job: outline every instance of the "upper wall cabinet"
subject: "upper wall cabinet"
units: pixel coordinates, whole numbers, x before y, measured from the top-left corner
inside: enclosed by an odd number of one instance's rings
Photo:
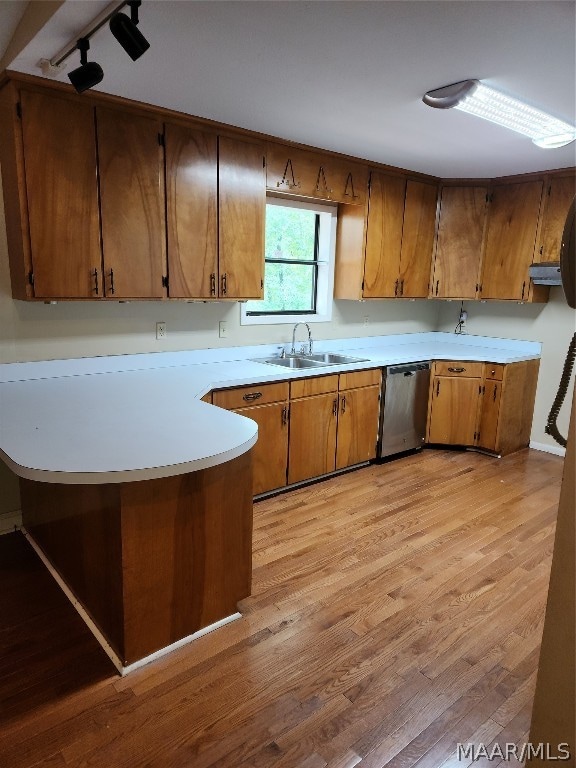
[[[208,298],[217,296],[218,284],[218,248],[217,231],[218,203],[218,158],[217,135],[185,126],[165,124],[167,219],[167,233],[169,280],[169,292],[171,297],[182,298]]]
[[[162,140],[162,123],[153,118],[138,116],[120,110],[97,107],[96,115],[101,206],[102,239],[105,295],[111,298],[163,298],[166,294],[164,167]]]
[[[262,298],[264,271],[265,175],[264,147],[261,143],[229,138],[185,126],[167,124],[165,130],[167,203],[167,230],[169,273],[169,295],[173,298]]]
[[[265,212],[266,195],[265,188],[265,162],[264,146],[259,143],[220,136],[218,140],[219,208],[219,288],[221,298],[263,299]]]
[[[286,145],[269,142],[267,146],[267,187],[270,191],[354,205],[365,205],[368,186],[368,168],[364,165],[332,156],[296,148]]]
[[[376,298],[408,298],[427,297],[435,230],[437,191],[436,185],[372,171],[368,205],[363,209],[340,208],[338,220],[335,297],[351,299]]]
[[[480,290],[480,298],[485,299],[509,299],[521,301],[537,301],[546,300],[548,288],[545,295],[531,284],[529,277],[529,268],[534,258],[536,239],[543,186],[542,179],[517,183],[507,183],[494,186],[489,196],[488,218],[485,250]]]
[[[545,181],[543,204],[543,215],[538,240],[538,251],[534,260],[545,262],[559,260],[562,235],[569,208],[576,194],[576,179],[573,173],[569,175],[548,177]]]
[[[86,298],[102,296],[102,260],[100,242],[94,111],[90,104],[25,91],[19,96],[9,87],[2,91],[0,147],[13,292],[16,298]]]
[[[443,186],[440,197],[438,230],[436,243],[433,275],[430,294],[431,298],[475,299],[479,288],[481,262],[487,209],[488,189],[484,186]]]

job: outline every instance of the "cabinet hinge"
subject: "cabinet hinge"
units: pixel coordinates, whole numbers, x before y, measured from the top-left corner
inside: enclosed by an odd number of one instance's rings
[[[28,281],[31,286],[34,286],[34,274],[32,270],[30,270],[28,274]]]
[[[485,392],[485,386],[482,386],[482,393],[484,396]]]
[[[482,387],[480,384],[479,389],[479,395],[483,394],[482,393]]]
[[[163,133],[158,133],[158,144],[163,147],[165,146],[165,138]]]
[[[551,194],[551,185],[549,185],[547,194],[548,194],[549,197]]]
[[[361,284],[361,290],[364,291],[365,283],[364,279]]]
[[[476,292],[480,291],[479,290],[479,284],[477,283],[475,287]]]
[[[263,168],[266,168],[266,158],[267,157],[263,156]]]
[[[166,288],[170,287],[169,286],[169,280],[168,276],[162,276],[162,286]]]
[[[22,117],[22,109],[21,102],[17,102],[16,105],[16,113],[18,118],[21,119]]]

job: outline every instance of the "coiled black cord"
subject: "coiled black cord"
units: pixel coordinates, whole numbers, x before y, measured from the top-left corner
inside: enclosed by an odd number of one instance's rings
[[[576,332],[573,336],[568,349],[560,382],[556,396],[550,411],[545,429],[545,433],[551,435],[561,446],[566,447],[568,441],[560,433],[557,426],[557,418],[567,393],[570,379],[576,356]]]

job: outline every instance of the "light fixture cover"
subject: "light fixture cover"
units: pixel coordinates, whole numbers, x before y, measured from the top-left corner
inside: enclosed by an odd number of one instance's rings
[[[428,92],[423,97],[423,102],[432,107],[445,109],[453,107],[485,119],[531,138],[534,144],[542,148],[557,148],[570,143],[576,139],[576,128],[570,124],[488,86],[476,79],[471,79]]]

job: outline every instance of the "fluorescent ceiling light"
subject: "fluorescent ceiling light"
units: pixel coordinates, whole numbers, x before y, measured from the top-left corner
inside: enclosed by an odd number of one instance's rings
[[[440,109],[455,108],[477,116],[529,137],[540,148],[555,148],[567,145],[576,139],[576,131],[575,126],[554,117],[521,101],[485,85],[478,80],[471,79],[428,92],[424,95],[423,100],[427,105]]]

